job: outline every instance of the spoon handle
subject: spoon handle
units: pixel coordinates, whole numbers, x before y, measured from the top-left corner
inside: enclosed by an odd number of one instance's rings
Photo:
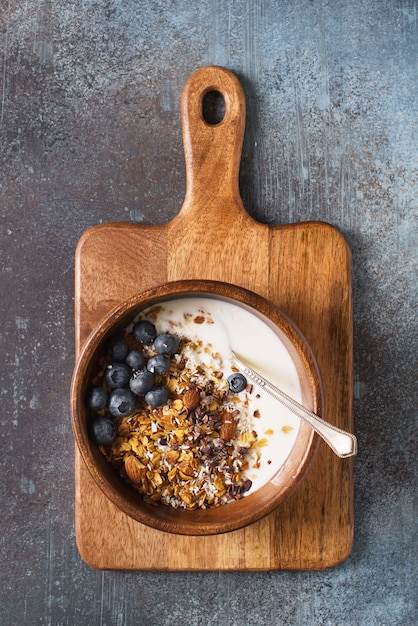
[[[260,374],[244,363],[231,351],[232,359],[236,366],[252,381],[268,393],[301,419],[308,423],[315,431],[330,447],[339,458],[345,458],[357,455],[357,440],[355,436],[332,425],[325,421],[314,413],[303,406],[271,383]]]

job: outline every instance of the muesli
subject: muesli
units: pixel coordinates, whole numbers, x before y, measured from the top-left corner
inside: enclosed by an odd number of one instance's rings
[[[186,336],[174,321],[169,335],[175,338],[175,354],[164,355],[166,360],[158,359],[161,354],[158,350],[158,315],[160,306],[147,311],[146,320],[139,319],[128,328],[123,336],[113,341],[108,354],[101,360],[101,370],[93,381],[94,389],[105,389],[108,399],[107,405],[95,411],[92,423],[100,416],[114,425],[113,435],[99,447],[106,458],[135,489],[148,501],[192,510],[219,506],[242,498],[251,488],[252,482],[248,477],[248,469],[257,464],[258,450],[266,441],[258,438],[249,409],[252,388],[239,373],[224,375],[225,362],[213,344]],[[153,385],[150,394],[156,390],[168,390],[167,399],[163,393],[161,403],[141,393],[132,400],[132,389],[144,389],[143,385],[150,362],[158,364],[153,370]],[[120,395],[120,388],[125,389],[125,400],[131,398],[133,405],[125,410],[118,408],[109,416],[113,395]],[[118,366],[115,356],[134,362],[135,356],[144,368],[137,370],[131,369],[129,379],[122,376],[126,368]],[[186,321],[194,326],[214,323],[209,314],[202,311],[190,319],[184,314]],[[144,321],[157,327],[148,343],[141,343],[142,337],[138,330],[138,320],[144,328]],[[127,410],[129,414],[117,416]],[[111,388],[119,382],[122,386]]]

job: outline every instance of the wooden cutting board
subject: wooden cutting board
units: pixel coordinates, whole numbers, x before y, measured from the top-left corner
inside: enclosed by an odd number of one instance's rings
[[[257,223],[245,212],[238,189],[238,176],[245,121],[245,100],[240,84],[230,72],[218,67],[206,67],[193,74],[184,88],[182,103],[183,136],[186,160],[187,188],[185,201],[177,217],[165,225],[153,226],[113,223],[93,227],[82,236],[76,251],[75,321],[77,355],[90,333],[109,310],[137,292],[171,280],[196,278],[222,280],[250,289],[271,300],[293,320],[310,343],[321,371],[324,393],[324,418],[343,429],[353,431],[352,394],[353,380],[351,254],[341,233],[326,223],[310,222],[273,227]],[[178,536],[149,528],[129,518],[108,501],[93,481],[77,450],[75,456],[76,538],[80,554],[87,564],[99,569],[180,570],[235,570],[320,569],[338,564],[350,554],[353,538],[353,461],[338,458],[320,441],[318,451],[301,485],[282,505],[266,518],[242,530],[208,537]],[[220,92],[225,102],[225,116],[220,124],[208,124],[202,116],[203,96],[212,91]]]

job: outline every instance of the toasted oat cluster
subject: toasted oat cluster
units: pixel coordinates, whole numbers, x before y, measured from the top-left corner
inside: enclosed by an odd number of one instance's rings
[[[134,411],[128,415],[115,418],[116,436],[111,444],[100,448],[102,452],[126,480],[150,503],[161,503],[175,508],[202,509],[218,506],[240,499],[251,488],[252,482],[246,476],[257,441],[257,435],[252,426],[248,411],[251,385],[238,393],[232,391],[224,375],[222,359],[212,346],[182,336],[177,354],[172,356],[169,371],[159,377],[158,383],[169,389],[170,396],[167,402],[160,406],[151,406],[140,398]],[[209,357],[210,366],[204,366],[200,357],[203,353]],[[130,336],[124,338],[129,344]]]

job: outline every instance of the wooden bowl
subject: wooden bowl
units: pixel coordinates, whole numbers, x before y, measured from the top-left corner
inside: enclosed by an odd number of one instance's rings
[[[267,300],[248,290],[226,283],[204,280],[184,280],[167,283],[139,294],[127,300],[104,318],[100,326],[90,335],[75,366],[71,389],[71,417],[74,436],[81,455],[96,484],[113,503],[126,514],[141,523],[159,530],[182,535],[212,535],[242,528],[259,520],[276,508],[297,487],[307,470],[317,446],[318,437],[310,427],[302,422],[293,446],[287,458],[271,479],[263,486],[239,500],[218,507],[191,511],[160,504],[156,506],[145,503],[136,490],[124,481],[89,438],[87,424],[89,412],[84,401],[93,377],[99,368],[98,362],[105,352],[104,347],[108,339],[128,326],[139,312],[155,304],[174,298],[203,296],[231,302],[244,308],[265,321],[277,334],[286,347],[296,367],[301,385],[303,404],[314,412],[322,414],[322,395],[320,377],[315,360],[308,345],[300,333],[286,316]]]

